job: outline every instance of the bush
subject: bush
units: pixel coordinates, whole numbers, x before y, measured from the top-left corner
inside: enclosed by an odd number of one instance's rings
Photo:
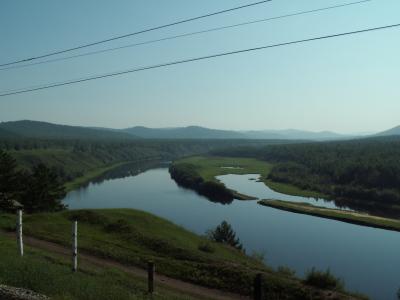
[[[208,253],[213,253],[215,252],[215,248],[208,242],[203,242],[199,244],[198,249],[201,251]]]
[[[252,258],[260,262],[263,262],[265,258],[265,252],[263,252],[253,251],[251,255]]]
[[[282,275],[290,278],[294,278],[296,273],[296,271],[289,268],[290,267],[284,266],[280,266],[277,268],[277,272]]]
[[[78,211],[74,211],[68,215],[68,219],[72,221],[77,221],[89,224],[96,225],[105,225],[107,221],[105,217],[94,211],[88,210],[80,210]]]
[[[123,233],[129,233],[132,231],[128,222],[122,219],[119,219],[115,222],[110,223],[105,226],[105,230],[108,232]]]
[[[316,268],[312,268],[311,270],[307,272],[306,277],[304,281],[306,284],[325,289],[343,290],[344,289],[344,285],[342,280],[338,278],[331,274],[330,270],[328,269],[325,271],[319,271],[314,269]]]

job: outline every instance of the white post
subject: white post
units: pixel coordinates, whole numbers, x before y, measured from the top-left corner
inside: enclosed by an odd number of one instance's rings
[[[20,255],[21,256],[23,256],[24,252],[23,245],[22,226],[22,210],[18,210],[17,215],[17,242]]]
[[[78,222],[76,221],[73,222],[72,235],[72,253],[73,271],[76,272],[78,263],[77,258],[78,253],[77,252],[77,226]]]

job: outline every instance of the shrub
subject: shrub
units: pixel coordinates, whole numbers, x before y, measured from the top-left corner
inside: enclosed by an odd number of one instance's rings
[[[265,258],[265,252],[263,252],[253,251],[251,255],[252,258],[260,262],[263,262]]]
[[[128,222],[122,219],[119,219],[115,222],[110,223],[105,226],[105,230],[108,232],[123,233],[129,233],[132,231]]]
[[[296,271],[289,268],[290,267],[284,266],[280,266],[277,268],[277,272],[282,275],[288,277],[293,278],[295,277]]]
[[[342,280],[338,278],[331,274],[330,270],[328,269],[325,271],[319,271],[314,269],[316,268],[312,268],[311,270],[307,272],[306,277],[304,281],[306,284],[325,289],[343,290],[344,289],[344,285]]]
[[[213,253],[215,252],[215,248],[208,242],[201,242],[198,247],[199,250],[207,253]]]

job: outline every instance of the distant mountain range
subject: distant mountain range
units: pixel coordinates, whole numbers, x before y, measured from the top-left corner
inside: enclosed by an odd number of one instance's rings
[[[173,128],[150,128],[139,126],[130,128],[126,129],[123,129],[124,131],[134,135],[142,138],[161,139],[249,139],[244,133],[234,131],[211,129],[197,126],[193,126]]]
[[[44,122],[24,120],[22,121],[4,122],[0,123],[0,138],[15,138],[19,137],[32,138],[45,138],[74,139],[122,139],[126,140],[143,139],[271,139],[294,140],[314,140],[318,141],[350,139],[360,137],[367,137],[368,136],[345,135],[328,131],[314,132],[291,129],[285,130],[268,130],[240,131],[212,129],[198,126],[194,126],[171,128],[151,128],[140,126],[130,128],[122,129],[101,128],[61,125]],[[400,126],[388,130],[374,135],[367,135],[370,137],[379,136],[400,135]]]
[[[136,127],[125,129],[123,130],[142,138],[167,139],[185,139],[189,138],[206,139],[281,139],[312,140],[322,140],[345,139],[353,138],[356,136],[344,135],[328,131],[314,132],[290,129],[288,130],[270,130],[248,131],[235,131],[211,129],[197,126],[188,126],[190,127],[168,128],[158,128]]]
[[[340,134],[333,132],[327,131],[315,132],[307,131],[292,129],[288,129],[286,130],[272,130],[252,131],[248,131],[244,132],[249,138],[258,139],[291,139],[314,140],[326,140],[343,139],[347,139],[357,137],[353,135],[346,135]]]
[[[45,138],[72,139],[134,139],[135,137],[126,132],[118,130],[119,131],[113,131],[105,129],[99,129],[76,126],[61,125],[44,122],[24,120],[23,121],[5,122],[0,123],[0,137],[4,137],[8,138],[13,137],[38,138],[47,139]]]

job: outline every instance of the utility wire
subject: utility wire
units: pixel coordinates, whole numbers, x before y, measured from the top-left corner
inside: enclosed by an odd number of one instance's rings
[[[117,72],[93,76],[75,80],[58,83],[54,83],[36,87],[0,93],[0,97],[24,93],[68,85],[104,78],[117,76],[129,73],[139,72],[146,70],[159,68],[186,63],[203,60],[243,53],[250,52],[272,48],[315,41],[320,40],[363,33],[387,29],[400,27],[400,23],[396,24],[370,28],[354,31],[341,33],[328,35],[293,41],[251,48],[221,53],[205,56],[181,60],[136,68]]]
[[[236,7],[215,12],[191,18],[186,19],[163,25],[154,27],[131,33],[113,37],[106,39],[66,49],[52,52],[34,57],[18,60],[6,63],[0,64],[0,67],[5,66],[11,65],[23,62],[30,61],[51,56],[68,52],[84,48],[117,40],[140,34],[149,32],[181,24],[201,19],[233,11],[254,6],[267,3],[273,0],[263,0],[265,1],[260,1]]]
[[[350,6],[364,3],[369,2],[374,0],[364,0],[360,1],[352,2],[327,7],[304,11],[272,17],[261,19],[240,23],[203,30],[194,32],[171,36],[163,38],[141,42],[127,45],[99,50],[71,56],[65,57],[42,61],[34,63],[19,65],[14,65],[2,68],[0,68],[0,71],[12,69],[23,68],[38,65],[73,59],[81,57],[94,55],[112,51],[114,51],[134,47],[170,40],[186,37],[222,30],[232,28],[244,26],[258,23],[271,21],[279,19],[302,15],[307,14]]]

